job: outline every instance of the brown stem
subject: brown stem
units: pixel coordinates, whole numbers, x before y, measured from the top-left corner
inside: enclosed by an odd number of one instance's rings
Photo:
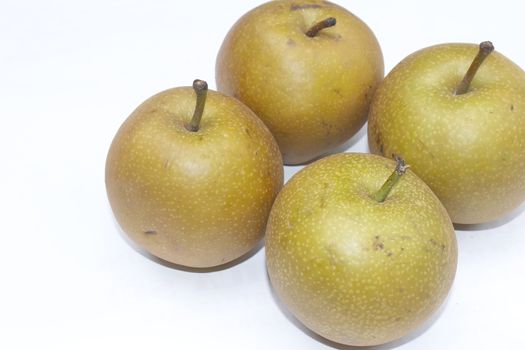
[[[380,203],[384,202],[394,187],[399,181],[402,176],[407,171],[408,167],[405,162],[402,158],[398,156],[394,156],[397,163],[395,170],[390,176],[380,189],[374,194],[373,199]]]
[[[316,36],[319,32],[320,31],[326,28],[328,28],[336,25],[336,18],[332,17],[329,17],[311,27],[306,33],[307,36],[312,38]]]
[[[477,55],[473,61],[466,74],[461,82],[458,86],[455,93],[457,95],[461,95],[467,93],[470,87],[471,83],[480,67],[485,60],[494,50],[493,44],[489,40],[481,43],[479,47],[479,51]]]
[[[188,127],[188,131],[196,132],[199,130],[200,124],[204,109],[207,96],[208,85],[205,81],[196,79],[193,83],[193,88],[197,96],[196,101],[196,105],[193,116]]]

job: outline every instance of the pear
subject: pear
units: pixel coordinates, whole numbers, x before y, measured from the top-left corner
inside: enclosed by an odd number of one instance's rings
[[[276,138],[286,164],[300,164],[322,155],[347,141],[364,125],[373,93],[384,75],[383,58],[379,44],[373,33],[363,21],[345,9],[328,1],[314,0],[280,0],[269,2],[245,14],[231,29],[224,40],[216,61],[216,78],[218,90],[241,100],[261,118]]]
[[[349,345],[364,346],[382,344],[404,336],[427,320],[440,306],[450,290],[455,274],[457,262],[457,245],[453,226],[445,209],[430,189],[399,159],[397,165],[391,160],[371,154],[339,154],[322,159],[304,168],[287,183],[276,199],[269,218],[266,239],[266,254],[268,274],[274,289],[295,316],[311,330],[332,341]]]
[[[388,156],[394,153],[402,155],[411,165],[414,172],[424,180],[441,200],[455,223],[464,224],[483,223],[501,218],[517,208],[525,199],[525,72],[503,55],[493,51],[494,47],[489,41],[478,46],[471,44],[445,44],[427,48],[410,55],[392,70],[376,93],[371,107],[368,134],[370,150],[374,153]]]
[[[128,236],[141,247],[150,253],[171,263],[200,268],[216,266],[229,262],[248,252],[261,240],[272,204],[283,183],[283,163],[277,144],[265,125],[245,106],[233,98],[208,90],[205,81],[196,80],[193,87],[184,87],[167,90],[150,98],[138,107],[123,124],[111,144],[106,163],[106,184],[108,197],[117,221]]]

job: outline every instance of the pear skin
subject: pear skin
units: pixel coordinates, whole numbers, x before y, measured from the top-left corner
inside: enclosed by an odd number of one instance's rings
[[[370,28],[360,19],[345,9],[328,1],[312,0],[280,0],[269,2],[245,14],[232,28],[224,40],[216,61],[216,82],[219,90],[242,101],[260,117],[276,138],[286,164],[301,164],[320,156],[342,144],[355,134],[365,123],[372,96],[384,75],[383,59],[379,43]],[[323,24],[309,34],[313,27]]]
[[[195,92],[190,86],[167,90],[152,97],[138,107],[124,123],[113,140],[106,162],[106,184],[109,200],[116,218],[125,233],[142,248],[161,259],[180,265],[202,268],[225,264],[250,251],[262,239],[271,206],[283,183],[283,170],[282,159],[276,142],[264,124],[245,106],[238,101],[217,92],[209,91],[198,130],[190,132],[189,125],[196,106]]]
[[[354,346],[366,346],[382,344],[399,338],[414,330],[429,318],[442,304],[452,285],[457,265],[457,246],[454,229],[446,210],[427,185],[410,170],[400,177],[393,173],[396,164],[389,159],[369,154],[339,154],[322,159],[304,168],[287,183],[275,201],[268,224],[266,238],[266,253],[268,273],[274,289],[293,314],[310,329],[331,341]],[[397,182],[389,193],[384,191],[384,184]],[[377,201],[378,193],[386,200]]]
[[[370,149],[373,153],[388,156],[394,153],[402,155],[415,173],[424,180],[440,199],[448,211],[454,223],[463,224],[483,223],[501,218],[518,207],[525,199],[525,72],[502,54],[493,51],[482,63],[465,93],[456,95],[457,89],[477,54],[479,47],[473,44],[444,44],[424,49],[409,56],[391,71],[376,93],[371,108],[368,127],[368,138]]]

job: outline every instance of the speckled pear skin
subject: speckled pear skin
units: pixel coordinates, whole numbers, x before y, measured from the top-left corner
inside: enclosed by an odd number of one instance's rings
[[[295,316],[310,329],[328,339],[343,344],[361,346],[382,344],[404,336],[427,320],[440,306],[450,290],[455,274],[457,262],[457,245],[453,227],[446,211],[432,191],[410,169],[401,179],[384,202],[380,203],[371,198],[396,168],[395,162],[379,156],[367,154],[338,154],[315,162],[296,174],[285,186],[277,198],[271,211],[266,234],[266,255],[268,272],[274,289]]]
[[[249,251],[261,240],[272,204],[283,183],[283,163],[277,144],[263,123],[245,106],[238,101],[217,92],[209,91],[199,132],[191,132],[186,129],[195,108],[196,94],[190,86],[164,91],[150,98],[137,108],[120,128],[112,143],[106,162],[106,184],[109,200],[117,221],[128,236],[147,251],[156,256],[170,262],[191,267],[212,267],[232,261]]]
[[[267,3],[247,13],[232,28],[225,39],[218,55],[216,65],[216,77],[218,90],[241,100],[261,118],[276,138],[286,164],[300,164],[319,156],[342,144],[357,132],[365,123],[373,93],[384,76],[383,58],[380,47],[374,35],[364,22],[343,8],[327,1],[309,0],[281,0]],[[335,17],[338,23],[333,27],[322,30],[316,37],[310,38],[305,34],[310,27],[329,17]]]
[[[445,44],[427,48],[413,54],[401,62],[387,77],[375,95],[370,112],[368,130],[370,151],[387,156],[393,153],[402,155],[415,173],[429,185],[447,209],[453,222],[463,224],[483,223],[500,218],[519,206],[525,199],[525,73],[507,58],[496,52],[492,53],[481,66],[472,83],[470,92],[456,96],[454,92],[478,51],[478,46],[470,44]]]

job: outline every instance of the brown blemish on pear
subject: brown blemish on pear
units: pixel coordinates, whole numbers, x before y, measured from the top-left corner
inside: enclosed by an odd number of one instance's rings
[[[317,9],[322,8],[322,6],[317,4],[295,4],[295,3],[291,5],[290,9],[291,11],[295,11],[309,9]]]

